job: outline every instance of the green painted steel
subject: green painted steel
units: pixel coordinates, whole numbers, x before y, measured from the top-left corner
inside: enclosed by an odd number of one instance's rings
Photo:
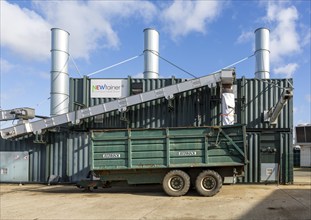
[[[71,132],[65,131],[63,132],[52,132],[47,134],[43,140],[43,143],[37,143],[34,136],[16,140],[5,140],[0,138],[0,153],[5,152],[9,152],[24,151],[29,153],[29,182],[46,182],[50,175],[55,175],[60,176],[62,182],[76,182],[86,177],[90,171],[89,150],[89,132]]]
[[[278,177],[278,181],[283,184],[289,184],[293,183],[293,162],[292,139],[292,132],[287,132],[281,131],[277,129],[266,129],[261,131],[253,132],[247,132],[247,146],[248,144],[247,157],[250,161],[245,167],[245,176],[239,179],[240,182],[252,183],[256,183],[260,182],[261,178],[261,171],[260,173],[262,163],[274,163],[278,164],[279,173]],[[271,151],[267,151],[267,147],[271,149]]]
[[[287,131],[293,130],[293,99],[289,99],[288,103],[284,107],[281,112],[277,120],[277,124],[273,126],[263,121],[263,111],[268,110],[276,105],[285,87],[286,88],[293,87],[293,79],[265,79],[261,80],[257,79],[248,79],[242,78],[237,80],[237,97],[236,107],[237,121],[242,124],[246,124],[248,129],[270,129],[275,128],[284,129],[288,129]]]
[[[91,168],[90,154],[91,150],[91,144],[89,134],[89,129],[131,128],[159,128],[187,126],[221,125],[221,111],[220,88],[218,86],[213,88],[204,87],[185,93],[179,94],[172,100],[161,99],[133,107],[123,114],[117,111],[104,115],[96,124],[94,118],[87,120],[81,125],[72,126],[68,132],[56,132],[47,134],[46,144],[33,143],[34,137],[28,137],[14,141],[0,139],[0,151],[28,151],[30,160],[29,171],[29,181],[36,182],[45,182],[50,174],[62,176],[64,181],[75,182],[86,177]],[[274,106],[285,87],[290,87],[293,79],[275,79],[263,80],[242,78],[236,80],[236,107],[237,123],[247,125],[247,141],[248,149],[246,154],[249,162],[245,168],[245,177],[239,181],[247,183],[260,183],[260,163],[261,133],[268,130],[280,134],[280,144],[279,148],[282,153],[282,163],[280,175],[280,182],[289,183],[293,182],[293,175],[291,167],[293,166],[292,141],[293,109],[293,99],[282,109],[277,125],[273,128],[262,121],[261,112]],[[109,101],[113,99],[90,98],[90,79],[86,77],[81,79],[70,79],[70,110],[91,106]],[[144,92],[183,81],[185,79],[137,79],[129,78],[129,88],[135,83],[142,83]],[[165,141],[167,149],[171,149],[169,138],[158,140],[161,147]],[[171,158],[165,154],[165,161],[171,164]],[[209,143],[209,139],[205,138],[204,142]],[[207,154],[204,159],[208,160]]]
[[[35,144],[34,142],[34,138],[32,137],[27,137],[27,138],[20,140],[5,140],[0,138],[0,154],[3,152],[17,152],[19,151],[28,152],[29,158],[29,177],[28,181],[31,182],[44,182],[46,181],[48,176],[47,177],[46,171],[45,169],[47,165],[46,160],[46,149],[43,144]]]
[[[185,168],[194,167],[201,167],[244,166],[246,159],[244,155],[246,135],[244,126],[239,125],[234,126],[218,127],[197,127],[175,128],[151,129],[128,129],[118,130],[92,131],[91,137],[92,151],[92,170],[110,170],[141,169],[168,168],[175,167]]]
[[[203,87],[175,95],[174,99],[169,100],[161,99],[131,107],[127,111],[122,113],[118,111],[104,114],[97,121],[93,118],[86,120],[83,126],[88,129],[127,128],[148,128],[171,127],[194,126],[217,126],[221,125],[221,104],[220,85],[213,88]],[[289,129],[293,129],[293,99],[290,99],[288,103],[282,110],[275,126],[269,125],[269,123],[263,122],[263,112],[275,106],[284,89],[292,86],[293,82],[292,79],[263,79],[265,80],[240,78],[236,80],[235,84],[236,98],[236,107],[235,111],[238,124],[245,124],[247,128],[254,129],[268,129],[272,128]],[[90,85],[91,79],[86,77],[82,79],[70,78],[70,111],[81,108],[108,102],[114,99],[109,98],[91,98],[90,93]],[[129,94],[132,94],[132,85],[139,82],[142,86],[142,92],[150,91],[159,88],[184,81],[186,79],[178,79],[174,78],[168,79],[134,79],[129,76],[128,81]]]
[[[29,182],[45,182],[50,174],[58,175],[62,177],[62,181],[67,182],[76,182],[86,177],[91,168],[91,160],[89,159],[91,150],[91,143],[88,132],[65,132],[61,133],[51,133],[46,141],[48,142],[46,145],[33,143],[34,139],[30,138],[14,141],[0,139],[0,148],[1,152],[14,151],[29,151]],[[247,142],[247,147],[246,156],[249,161],[245,167],[245,177],[239,180],[240,182],[247,183],[260,183],[260,145],[261,133],[260,131],[254,132],[248,131],[246,136]],[[293,171],[291,167],[293,166],[292,143],[292,136],[291,132],[276,131],[275,131],[281,139],[280,148],[279,152],[283,154],[282,159],[282,170],[280,173],[280,182],[288,184],[293,182]],[[163,146],[166,142],[167,149],[169,149],[169,139],[167,138],[154,143],[154,147],[163,152]],[[208,138],[205,136],[205,142],[208,143]],[[204,151],[206,151],[208,145],[206,143]],[[142,144],[148,144],[148,141],[142,142]],[[165,157],[166,161],[169,161],[169,157]],[[207,161],[208,160],[207,153],[205,156]],[[107,148],[107,150],[111,150],[111,147]],[[114,150],[120,150],[118,148],[114,148]]]

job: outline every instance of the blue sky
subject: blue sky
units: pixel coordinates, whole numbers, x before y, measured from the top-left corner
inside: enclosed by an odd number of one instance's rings
[[[254,53],[254,30],[260,27],[266,27],[270,29],[270,44],[271,78],[294,78],[294,124],[311,123],[311,73],[310,69],[311,9],[311,1],[125,1],[19,1],[1,1],[0,5],[1,23],[0,27],[1,59],[1,72],[0,109],[10,109],[20,107],[34,107],[37,115],[49,115],[49,109],[50,83],[49,79],[50,69],[50,28],[57,27],[70,31],[70,53],[76,63],[81,74],[85,75],[142,53],[143,49],[143,29],[150,27],[157,29],[160,34],[160,55],[198,77],[211,73],[250,55]],[[95,78],[124,78],[128,76],[137,77],[141,76],[143,71],[143,56],[104,72],[94,75]],[[253,57],[235,66],[238,77],[254,78],[255,61]],[[160,60],[160,76],[165,77],[190,78],[190,76]],[[69,68],[70,77],[80,77],[71,61]],[[9,126],[12,122],[4,122],[2,126]]]

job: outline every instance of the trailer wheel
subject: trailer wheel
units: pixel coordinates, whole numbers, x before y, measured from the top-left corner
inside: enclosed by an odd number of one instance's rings
[[[216,172],[212,170],[206,170],[204,171],[203,171],[197,176],[196,181],[196,189],[199,194],[203,196],[207,196],[208,197],[213,196],[218,193],[220,189],[222,186],[222,179],[220,175]]]
[[[188,174],[181,170],[173,170],[169,172],[165,175],[165,176],[162,183],[163,189],[169,196],[172,196],[176,197],[185,195],[188,191],[190,187],[190,178]]]

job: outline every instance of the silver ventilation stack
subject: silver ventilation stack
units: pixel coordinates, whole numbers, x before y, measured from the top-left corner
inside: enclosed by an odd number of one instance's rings
[[[148,28],[144,30],[144,78],[152,79],[160,77],[159,76],[159,57],[156,55],[159,55],[159,33],[154,29]]]
[[[270,60],[269,33],[269,29],[265,28],[259,28],[255,30],[255,53],[256,61],[255,74],[255,78],[260,79],[269,79],[270,77]]]
[[[51,28],[52,35],[51,40],[51,76],[50,111],[51,116],[67,113],[69,109],[69,77],[68,73],[69,51],[69,34],[68,32],[58,28]]]

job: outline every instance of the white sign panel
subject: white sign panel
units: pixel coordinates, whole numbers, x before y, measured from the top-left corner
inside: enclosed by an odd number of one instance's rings
[[[127,96],[128,94],[127,81],[126,79],[115,80],[117,79],[92,79],[91,82],[91,98],[122,98]]]

